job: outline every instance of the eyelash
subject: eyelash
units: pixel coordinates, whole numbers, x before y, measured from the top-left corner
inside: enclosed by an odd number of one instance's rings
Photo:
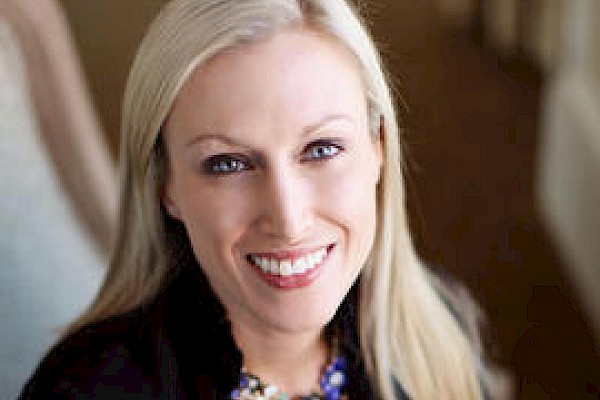
[[[245,156],[233,154],[219,154],[210,157],[203,162],[202,169],[206,175],[222,176],[230,175],[245,170],[253,169]]]
[[[313,153],[308,155],[308,157],[304,158],[303,157],[303,161],[324,161],[333,158],[337,156],[344,150],[345,150],[343,146],[337,143],[330,141],[324,140],[321,140],[310,143],[305,150],[304,153]],[[315,154],[316,151],[320,151],[319,153]],[[329,149],[325,152],[324,151],[325,149]]]
[[[246,156],[237,154],[224,154],[215,155],[208,158],[202,163],[202,169],[206,174],[218,177],[232,175],[247,170],[253,170],[254,167]],[[306,162],[316,161],[320,162],[328,160],[338,156],[341,152],[345,150],[343,146],[334,142],[325,140],[320,140],[311,143],[304,149],[301,161]]]

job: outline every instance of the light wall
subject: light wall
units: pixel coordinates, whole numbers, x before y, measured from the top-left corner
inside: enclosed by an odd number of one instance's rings
[[[594,30],[593,34],[595,39],[592,40],[593,45],[591,50],[593,55],[595,59],[594,71],[595,77],[596,86],[599,92],[600,90],[600,24],[597,23],[592,25]],[[594,4],[595,8],[592,15],[600,16],[600,1],[596,1]]]
[[[553,69],[553,77],[546,90],[540,165],[540,202],[549,224],[569,266],[571,278],[579,288],[588,312],[592,317],[591,326],[595,331],[596,337],[600,338],[600,248],[597,241],[600,236],[600,184],[600,100],[600,79],[598,58],[600,38],[600,30],[596,22],[600,4],[597,0],[572,0],[565,2],[561,22],[564,35],[561,39],[560,57]]]
[[[105,260],[95,248],[81,225],[61,184],[42,140],[39,124],[29,93],[28,81],[25,72],[25,60],[20,51],[17,37],[0,14],[0,110],[0,231],[0,400],[14,399],[48,348],[56,339],[65,325],[84,309],[94,296],[104,273]]]

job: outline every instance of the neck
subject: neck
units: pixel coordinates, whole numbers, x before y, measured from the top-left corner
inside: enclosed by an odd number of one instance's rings
[[[283,332],[258,332],[245,325],[232,323],[232,332],[236,342],[244,356],[244,365],[248,371],[260,377],[263,382],[276,385],[280,390],[291,396],[305,395],[318,390],[322,370],[329,360],[329,347],[323,331],[295,333]]]

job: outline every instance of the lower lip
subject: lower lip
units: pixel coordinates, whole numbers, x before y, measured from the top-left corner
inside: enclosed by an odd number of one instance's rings
[[[292,289],[305,287],[311,284],[321,273],[335,246],[334,244],[327,246],[327,253],[321,262],[313,268],[302,274],[284,276],[265,272],[259,267],[248,261],[248,263],[257,274],[270,286],[279,289]]]

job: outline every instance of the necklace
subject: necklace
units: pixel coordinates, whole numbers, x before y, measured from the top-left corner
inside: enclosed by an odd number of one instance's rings
[[[347,398],[343,392],[347,382],[346,372],[347,368],[347,361],[342,356],[337,356],[333,360],[326,368],[320,382],[321,393],[312,393],[308,395],[294,397],[294,399],[301,400],[346,400]],[[289,395],[278,390],[277,386],[267,384],[261,381],[259,377],[250,373],[243,368],[241,372],[239,386],[233,390],[230,396],[230,400],[292,400]]]

